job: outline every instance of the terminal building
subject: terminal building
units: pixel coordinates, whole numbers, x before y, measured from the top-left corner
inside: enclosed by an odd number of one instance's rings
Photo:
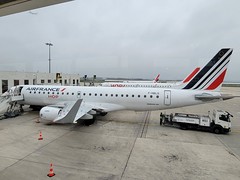
[[[80,75],[78,74],[73,74],[55,73],[51,73],[31,72],[15,72],[7,71],[4,71],[0,72],[0,94],[4,93],[6,91],[10,88],[14,86],[21,85],[49,85],[53,84],[64,85],[69,86],[69,85],[73,86],[77,86],[80,85]]]

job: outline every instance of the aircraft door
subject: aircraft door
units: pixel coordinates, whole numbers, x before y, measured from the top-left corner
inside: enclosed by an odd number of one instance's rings
[[[164,104],[168,106],[171,105],[171,91],[169,90],[165,90],[164,93]]]
[[[81,97],[81,92],[79,90],[77,93],[77,99],[80,99]]]

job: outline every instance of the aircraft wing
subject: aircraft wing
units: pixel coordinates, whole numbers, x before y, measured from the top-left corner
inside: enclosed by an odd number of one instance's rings
[[[0,3],[0,17],[8,15],[25,11],[34,9],[48,6],[56,4],[66,2],[71,1],[73,0],[1,0]]]
[[[82,99],[79,99],[75,102],[71,102],[73,101],[65,103],[65,106],[61,110],[58,115],[57,118],[54,119],[53,122],[62,123],[73,123],[71,122],[75,121],[76,116],[80,108],[82,101]],[[54,107],[53,105],[52,107]]]
[[[82,99],[77,99],[79,100],[75,101],[62,102],[59,104],[49,106],[47,107],[51,107],[62,108],[60,112],[57,117],[57,118],[54,119],[53,122],[60,123],[76,123],[80,121],[82,121],[78,119],[92,119],[94,114],[95,114],[98,112],[107,112],[111,111],[124,109],[122,106],[114,104],[108,103],[103,103],[99,104],[95,103],[87,103],[82,101]]]

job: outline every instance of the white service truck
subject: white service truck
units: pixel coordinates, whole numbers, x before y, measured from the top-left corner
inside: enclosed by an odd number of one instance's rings
[[[212,114],[210,116],[210,111],[208,115],[187,114],[185,113],[176,113],[173,115],[172,113],[169,115],[164,114],[160,115],[160,125],[161,123],[161,119],[162,117],[163,124],[171,125],[173,126],[177,125],[178,126],[182,129],[190,129],[207,130],[217,134],[222,133],[227,133],[231,131],[231,124],[230,117],[234,117],[231,114],[226,111],[218,110],[213,110]]]

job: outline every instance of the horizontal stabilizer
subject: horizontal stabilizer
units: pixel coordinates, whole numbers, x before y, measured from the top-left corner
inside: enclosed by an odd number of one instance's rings
[[[231,99],[236,97],[240,97],[240,96],[235,96],[227,94],[222,94],[217,96],[213,96],[213,95],[206,93],[202,93],[204,94],[195,95],[195,98],[199,100],[205,101],[220,100],[218,99],[222,100],[226,100]]]

